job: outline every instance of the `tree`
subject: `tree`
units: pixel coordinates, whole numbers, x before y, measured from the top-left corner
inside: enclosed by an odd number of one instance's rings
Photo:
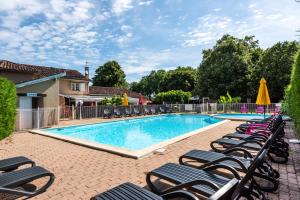
[[[188,102],[191,97],[191,92],[185,92],[181,90],[172,90],[165,92],[161,92],[155,95],[154,102],[160,104],[164,103],[162,102],[171,103],[188,103]]]
[[[297,129],[298,134],[300,137],[300,100],[299,102],[300,96],[300,51],[300,47],[294,62],[292,70],[291,79],[289,86],[287,88],[284,103],[287,107],[288,114],[293,118]]]
[[[229,35],[224,35],[216,44],[212,49],[204,50],[203,53],[203,60],[198,68],[195,92],[197,94],[201,97],[208,96],[213,99],[217,99],[228,91],[234,96],[240,96],[244,100],[250,96],[249,83],[250,76],[249,72],[256,64],[260,58],[262,50],[258,47],[258,41],[254,40],[254,36],[247,36],[243,39],[239,39]]]
[[[193,91],[195,86],[196,74],[196,70],[191,67],[180,67],[180,66],[173,70],[168,71],[162,83],[162,91],[176,90],[189,91]]]
[[[136,92],[141,93],[144,95],[148,96],[150,99],[152,95],[156,94],[162,90],[162,86],[163,80],[164,80],[166,75],[166,71],[164,70],[153,71],[148,75],[143,77],[142,78],[138,83],[132,83],[130,89]]]
[[[96,71],[96,73],[92,81],[94,86],[114,87],[126,87],[127,85],[125,78],[126,77],[124,71],[122,70],[120,65],[115,61],[108,61],[103,65],[98,67]]]
[[[16,89],[14,84],[5,78],[1,77],[0,78],[0,103],[1,101],[0,108],[1,112],[0,113],[0,139],[2,139],[8,136],[13,132],[14,128],[16,112],[16,100],[17,98],[16,93]]]
[[[136,92],[141,93],[151,98],[151,96],[152,96],[160,92],[172,90],[174,90],[193,91],[193,90],[195,86],[196,74],[196,70],[191,67],[182,67],[178,66],[175,70],[164,71],[166,70],[150,71],[152,72],[148,75],[143,77],[142,78],[139,82],[134,82],[130,84],[130,88],[131,90]]]
[[[263,77],[267,80],[267,84],[270,96],[272,102],[278,102],[283,99],[284,94],[284,90],[290,81],[291,71],[294,60],[294,57],[297,51],[298,47],[298,43],[294,41],[292,42],[284,41],[286,42],[279,42],[264,51],[261,58],[258,63],[254,68],[251,75],[251,86],[254,90],[252,96],[256,96],[257,90],[259,86],[259,80]]]

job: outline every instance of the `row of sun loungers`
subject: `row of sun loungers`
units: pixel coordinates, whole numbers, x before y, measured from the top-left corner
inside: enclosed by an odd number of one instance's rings
[[[256,113],[259,114],[263,114],[265,111],[264,107],[262,106],[257,106],[257,108],[255,110]],[[240,108],[240,112],[243,113],[248,113],[249,111],[247,106],[245,105],[244,105]],[[280,112],[280,107],[277,106],[273,109],[268,111],[275,113],[273,114],[279,114]]]
[[[152,115],[164,113],[170,113],[172,109],[160,107],[157,109],[154,107],[148,108],[146,107],[142,109],[137,109],[139,108],[135,107],[131,109],[130,108],[126,108],[122,109],[122,110],[118,108],[114,108],[113,110],[108,109],[104,109],[103,113],[103,117],[105,118],[120,117],[127,117],[145,115]]]
[[[146,181],[150,191],[133,184],[134,183],[125,183],[91,198],[98,200],[118,200],[129,199],[156,200],[180,198],[191,200],[197,200],[199,196],[214,200],[221,199],[237,199],[241,197],[248,199],[266,199],[265,192],[275,192],[278,188],[280,174],[272,166],[270,162],[281,163],[286,163],[289,156],[289,145],[283,140],[285,123],[280,114],[266,120],[255,120],[242,124],[237,127],[237,132],[226,134],[221,138],[211,142],[211,146],[214,151],[206,151],[195,149],[179,157],[178,163],[167,163],[153,170],[146,175]],[[46,191],[49,186],[54,182],[54,174],[43,168],[35,165],[35,162],[25,157],[15,157],[0,161],[0,193],[4,193],[30,197],[34,196]],[[19,188],[35,180],[48,176],[48,182],[38,189],[28,191]],[[169,183],[167,187],[161,187],[160,183]],[[22,170],[18,168],[22,166]]]
[[[179,158],[179,164],[175,163],[168,163],[158,168],[153,170],[146,175],[146,181],[151,191],[139,187],[131,183],[125,183],[92,198],[92,199],[103,200],[136,199],[168,199],[179,198],[196,200],[199,196],[211,199],[237,199],[241,197],[248,199],[266,199],[264,192],[273,192],[278,189],[280,173],[272,168],[270,161],[277,163],[286,163],[289,155],[288,152],[289,145],[283,140],[285,123],[280,115],[265,120],[257,121],[259,120],[250,121],[237,127],[237,132],[228,134],[217,140],[212,142],[211,146],[214,151],[193,150],[183,155]],[[251,128],[256,131],[246,134],[245,127]],[[162,189],[160,183],[169,183],[169,187]],[[262,183],[268,183],[267,185]]]

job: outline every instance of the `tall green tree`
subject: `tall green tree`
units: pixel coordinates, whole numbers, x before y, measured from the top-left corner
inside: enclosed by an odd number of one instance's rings
[[[163,70],[152,71],[149,75],[145,76],[138,82],[134,82],[130,84],[130,89],[136,92],[137,92],[141,93],[150,97],[160,92],[162,92],[172,90],[193,91],[195,86],[196,74],[196,70],[191,67],[180,67],[180,66],[176,68],[177,69],[167,71]]]
[[[139,82],[135,82],[130,85],[130,89],[136,92],[142,93],[142,94],[147,96],[150,97],[159,92],[162,90],[162,86],[163,80],[164,80],[166,75],[166,71],[164,70],[153,71],[155,70],[151,71],[149,75],[142,77],[142,78]]]
[[[300,51],[300,47],[296,57],[295,58],[294,63],[292,69],[291,78],[290,83],[286,90],[285,95],[284,102],[285,108],[288,113],[293,119],[295,123],[298,134],[299,137],[300,135],[300,100],[299,102],[300,96]]]
[[[263,76],[267,80],[267,84],[270,96],[272,102],[278,102],[283,99],[285,87],[289,84],[290,80],[292,66],[294,61],[294,57],[297,51],[298,47],[298,43],[294,41],[290,42],[287,41],[283,42],[279,42],[264,51],[261,58],[258,63],[253,69],[251,75],[252,96],[256,97],[257,90],[259,86],[259,81]]]
[[[180,66],[173,70],[168,71],[162,84],[162,91],[176,90],[189,91],[191,91],[190,92],[194,90],[196,78],[196,70],[191,67],[180,67]]]
[[[0,111],[1,109],[0,116],[0,140],[6,137],[7,137],[13,132],[15,123],[16,111],[16,104],[17,98],[16,89],[14,83],[13,83],[5,78],[0,76]]]
[[[96,69],[96,73],[92,81],[94,86],[114,87],[126,87],[127,85],[125,78],[126,76],[120,65],[115,61],[109,61],[104,64],[105,65],[100,66]]]
[[[260,58],[262,50],[258,45],[258,41],[254,40],[254,36],[247,36],[243,39],[239,39],[229,35],[224,35],[216,44],[212,49],[204,50],[203,53],[203,59],[198,69],[195,93],[202,97],[207,96],[214,99],[217,99],[228,91],[234,96],[239,96],[245,99],[250,96],[249,83],[250,76],[249,72],[257,63]]]

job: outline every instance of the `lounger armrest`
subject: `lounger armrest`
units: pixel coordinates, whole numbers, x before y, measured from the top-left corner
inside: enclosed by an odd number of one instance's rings
[[[223,164],[215,164],[217,165],[213,165],[202,169],[202,170],[209,171],[221,169],[225,169],[231,172],[234,176],[236,178],[239,180],[241,180],[241,178],[239,174],[233,167]]]
[[[207,169],[207,167],[212,166],[218,164],[218,163],[222,165],[221,162],[226,161],[231,161],[237,163],[246,174],[247,170],[247,169],[245,165],[239,160],[235,158],[226,156],[227,157],[220,158],[208,163],[202,165],[196,168],[203,169]]]
[[[15,195],[26,196],[30,197],[35,196],[39,194],[44,192],[54,181],[54,177],[55,178],[53,174],[45,174],[45,175],[41,177],[44,177],[49,176],[49,179],[47,183],[37,190],[33,191],[34,192],[29,191],[13,189],[4,187],[0,187],[0,193],[5,193]]]
[[[258,135],[252,135],[250,136],[244,140],[256,140],[260,142],[265,142],[266,140],[266,138],[264,137],[262,137]]]
[[[177,191],[171,192],[160,196],[163,198],[167,200],[171,199],[175,199],[182,198],[189,200],[198,200],[198,198],[193,194],[189,192],[182,190]]]
[[[268,136],[271,135],[265,132],[262,132],[258,131],[260,132],[255,132],[251,135],[254,136],[258,136],[263,138],[268,139]]]
[[[243,152],[244,154],[244,158],[253,158],[252,154],[250,152],[245,149],[237,147],[233,148],[232,148],[224,151],[223,154],[229,154],[235,152]]]
[[[263,144],[260,142],[256,140],[244,140],[244,142],[240,143],[239,146],[243,146],[241,145],[252,143],[257,144],[261,147],[263,147]]]
[[[211,188],[216,191],[219,190],[219,186],[214,183],[211,182],[203,179],[198,179],[200,180],[195,180],[188,182],[183,183],[170,188],[165,190],[165,191],[162,192],[162,194],[166,194],[172,192],[173,192],[184,189],[190,188],[196,185],[205,185]]]
[[[45,172],[37,174],[38,175],[32,175],[28,180],[28,182],[30,182],[37,179],[45,177],[49,177],[49,180],[43,186],[36,190],[32,192],[33,191],[20,190],[4,187],[0,187],[0,193],[6,193],[16,195],[28,196],[29,197],[35,196],[41,193],[45,192],[48,187],[51,186],[54,181],[55,177],[53,173],[46,171]]]
[[[239,182],[239,180],[238,180],[234,178],[235,179],[233,179],[221,188],[211,196],[207,199],[209,200],[213,200],[226,199],[230,199],[231,196]]]

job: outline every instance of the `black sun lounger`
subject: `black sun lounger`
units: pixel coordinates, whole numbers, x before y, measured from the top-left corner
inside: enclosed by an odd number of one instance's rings
[[[195,192],[211,199],[234,199],[238,196],[254,196],[259,199],[263,194],[257,186],[255,181],[253,181],[253,174],[254,172],[264,159],[267,153],[267,150],[263,150],[261,154],[258,157],[251,165],[246,175],[242,179],[236,170],[229,166],[220,164],[209,166],[202,169],[198,169],[191,167],[172,163],[168,163],[148,173],[146,179],[147,183],[149,187],[154,193],[161,194],[172,191],[176,190],[185,189]],[[239,182],[234,190],[233,195],[228,196],[225,198],[210,198],[213,196],[220,190],[224,190],[225,186],[235,179],[239,180]],[[152,177],[158,178],[160,182],[160,180],[167,181],[173,185],[162,191],[156,185],[158,180],[152,181]],[[219,169],[228,170],[234,178],[227,177],[216,174],[214,171]],[[246,184],[251,187],[245,187]]]
[[[260,139],[262,138],[258,136],[251,136],[251,138],[241,139],[240,140],[234,139],[223,138],[212,141],[210,145],[213,150],[217,152],[222,152],[235,148],[242,148],[253,151],[258,151],[265,145],[264,140]],[[269,139],[265,142],[269,142],[269,147],[270,149],[268,155],[271,160],[272,161],[278,163],[286,163],[288,160],[289,153],[288,152],[288,148],[283,145],[277,146],[279,142],[275,139],[279,137],[278,136],[283,130],[284,124],[282,124],[277,130],[274,134],[270,135],[271,140]]]
[[[178,198],[190,200],[198,200],[198,198],[194,195],[186,191],[181,190],[179,191],[170,192],[170,193],[159,196],[145,189],[131,183],[127,182],[120,185],[100,194],[96,196],[91,198],[91,200],[165,200]]]
[[[130,116],[128,117],[132,116],[132,112],[131,112],[130,108],[125,108],[125,116]]]
[[[164,108],[160,107],[159,106],[160,113],[166,113],[166,110]]]
[[[248,120],[245,122],[249,124],[253,123],[251,124],[260,123],[265,123],[273,119],[274,116],[272,116],[262,119],[254,119],[256,118]]]
[[[251,135],[236,133],[231,133],[223,136],[222,138],[228,139],[245,140],[251,140],[253,139],[262,142],[266,142],[268,139],[269,138],[265,135],[258,133]],[[274,146],[284,151],[288,151],[289,147],[289,144],[286,142],[284,140],[280,135],[279,137],[275,138],[273,145]],[[283,133],[279,133],[279,135],[285,134]],[[281,132],[284,132],[283,128]]]
[[[139,108],[138,110],[135,106],[133,109],[134,116],[135,115],[137,116],[142,114],[140,112],[139,110]]]
[[[259,127],[259,126],[254,129],[258,131],[260,130],[263,131],[267,131],[271,132],[277,129],[280,124],[284,122],[281,115],[278,115],[271,119],[271,121],[263,123],[264,124],[268,124],[267,127]],[[247,130],[249,126],[253,126],[253,124],[245,123],[244,124],[240,124],[240,125],[236,127],[236,131],[240,133],[245,133]]]
[[[259,151],[262,148],[263,144],[258,141],[254,140],[248,140],[246,139],[242,140],[228,139],[224,138],[220,138],[210,143],[211,148],[215,151],[218,152],[222,152],[229,148],[233,148],[240,147],[245,148],[251,150]]]
[[[14,157],[0,160],[0,171],[3,172],[7,172],[15,170],[19,168],[20,166],[27,165],[35,166],[35,162],[27,158],[22,156],[17,156],[19,157]]]
[[[183,165],[194,167],[198,169],[202,169],[209,166],[217,164],[221,164],[230,166],[239,171],[245,173],[247,173],[250,167],[252,162],[253,162],[257,159],[264,149],[262,148],[258,153],[254,159],[251,153],[244,149],[237,148],[230,151],[224,153],[220,153],[209,151],[197,150],[193,150],[185,154],[179,158],[179,163]],[[278,190],[278,183],[279,173],[275,170],[272,167],[267,161],[263,161],[259,167],[258,165],[258,172],[254,172],[253,176],[263,179],[269,183],[267,187],[258,185],[262,191],[271,192]],[[231,153],[240,153],[241,151],[244,152],[244,157],[242,157],[231,155]]]
[[[25,196],[30,197],[35,196],[46,191],[48,187],[52,184],[55,178],[54,174],[43,168],[41,167],[35,166],[33,167],[27,168],[1,174],[0,177],[0,193],[13,194],[11,195]],[[49,179],[47,183],[41,187],[33,191],[31,190],[29,191],[24,188],[24,190],[17,188],[23,186],[36,180],[45,177],[49,177]]]
[[[257,130],[251,135],[256,135],[268,137],[269,135],[273,133],[278,129],[280,125],[285,124],[281,117],[279,116],[277,120],[271,128],[271,129],[267,131],[265,130]],[[248,137],[251,136],[244,133],[246,132],[234,132],[236,133],[231,133],[224,136],[222,137],[230,138],[243,139]],[[278,134],[278,137],[284,137],[285,134],[283,129],[282,132]]]
[[[113,112],[115,117],[122,117],[122,115],[119,109],[118,108],[114,108]]]
[[[152,113],[150,111],[146,106],[144,109],[144,115],[148,115]]]

